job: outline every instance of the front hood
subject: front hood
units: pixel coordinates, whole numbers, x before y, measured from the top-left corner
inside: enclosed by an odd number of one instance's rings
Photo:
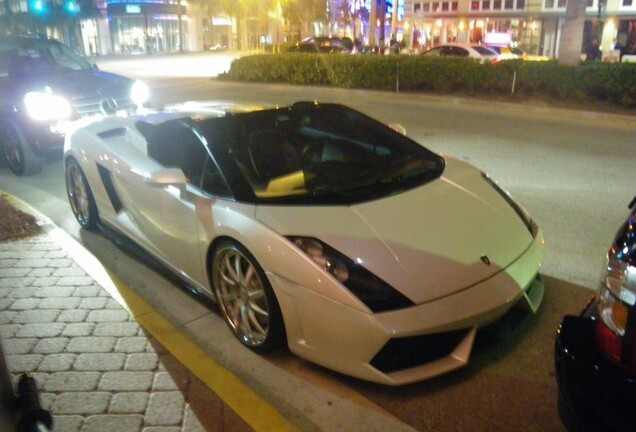
[[[293,207],[260,206],[257,210],[257,218],[283,235],[303,235],[320,239],[363,266],[401,292],[418,305],[455,293],[491,277],[509,265],[527,249],[533,240],[528,228],[510,205],[483,177],[480,171],[464,163],[450,159],[441,178],[416,189],[375,201],[352,206],[306,207]]]
[[[93,70],[88,70],[32,76],[26,77],[15,82],[15,86],[20,88],[22,92],[33,91],[44,91],[44,87],[49,87],[53,93],[63,95],[71,99],[80,99],[94,97],[123,95],[128,93],[134,81],[124,77],[95,69]]]

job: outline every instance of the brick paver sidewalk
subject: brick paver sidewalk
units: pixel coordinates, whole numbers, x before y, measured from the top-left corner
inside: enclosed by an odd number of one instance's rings
[[[47,233],[35,237],[0,244],[0,335],[10,370],[15,380],[21,373],[30,372],[37,382],[43,407],[53,413],[56,432],[153,432],[226,431],[241,432],[253,430],[155,340],[144,332],[131,316],[70,257]]]

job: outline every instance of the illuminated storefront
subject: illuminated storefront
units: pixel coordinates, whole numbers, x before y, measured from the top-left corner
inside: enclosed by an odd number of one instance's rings
[[[112,51],[117,54],[134,54],[162,52],[174,52],[182,49],[188,51],[187,37],[188,27],[188,19],[185,6],[176,1],[166,0],[139,0],[132,2],[117,0],[107,1],[107,10]],[[183,37],[182,42],[179,37]]]
[[[405,28],[411,28],[409,40],[411,48],[422,49],[440,43],[455,42],[487,43],[487,35],[495,33],[508,34],[512,45],[516,45],[530,53],[557,58],[566,15],[567,0],[405,0]],[[632,51],[636,54],[636,0],[586,0],[586,16],[582,52],[596,39],[601,42],[601,49],[606,53],[617,49],[622,54]]]

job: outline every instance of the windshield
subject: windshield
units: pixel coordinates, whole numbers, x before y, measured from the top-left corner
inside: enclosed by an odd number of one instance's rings
[[[0,76],[18,77],[52,73],[85,70],[93,68],[84,58],[76,54],[66,46],[48,41],[33,41],[33,43],[27,45],[10,47],[3,47],[0,51]]]
[[[370,200],[416,187],[438,177],[444,168],[443,159],[392,129],[360,113],[340,105],[297,104],[293,108],[260,111],[203,121],[199,126],[214,152],[223,151],[222,159],[231,160],[258,200],[283,200],[287,202],[299,202],[352,203]]]

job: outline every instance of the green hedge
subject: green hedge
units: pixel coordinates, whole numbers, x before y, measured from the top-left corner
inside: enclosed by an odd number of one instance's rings
[[[458,93],[470,95],[521,97],[528,96],[562,101],[585,102],[603,101],[629,108],[636,106],[636,65],[623,63],[611,64],[594,63],[577,66],[566,66],[553,61],[541,62],[514,60],[483,64],[462,59],[401,55],[325,55],[295,53],[291,54],[267,54],[247,56],[234,60],[229,71],[219,78],[254,82],[285,83],[301,85],[317,85],[395,91],[441,93]]]

